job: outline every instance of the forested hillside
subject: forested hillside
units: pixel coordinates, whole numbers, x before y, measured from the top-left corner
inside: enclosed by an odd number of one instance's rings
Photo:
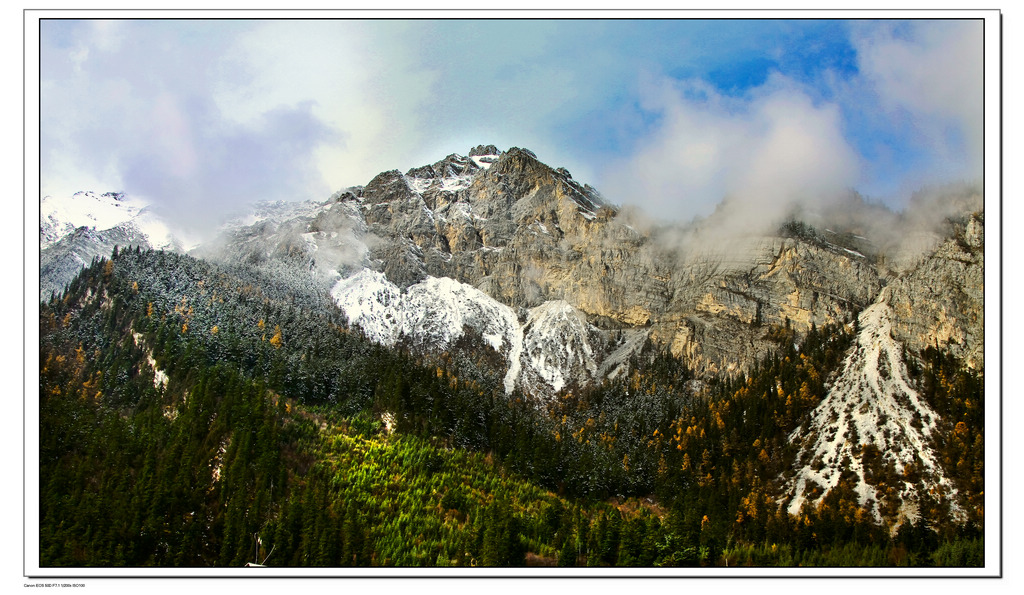
[[[786,324],[770,326],[771,353],[746,374],[696,378],[679,359],[650,343],[631,357],[628,374],[590,386],[569,385],[547,402],[504,389],[502,363],[485,347],[435,355],[403,344],[391,349],[372,343],[349,325],[329,295],[239,266],[218,265],[175,253],[125,248],[93,264],[40,310],[40,537],[42,566],[236,566],[265,559],[269,566],[458,566],[931,565],[981,565],[984,551],[984,404],[980,376],[937,349],[907,357],[915,383],[941,419],[934,445],[957,489],[955,499],[923,499],[916,514],[886,509],[878,519],[862,506],[847,477],[822,500],[791,515],[779,504],[798,447],[786,438],[822,399],[856,333],[855,319],[798,334]],[[919,481],[910,470],[897,477],[869,447],[857,451],[877,486]],[[484,339],[470,334],[461,339],[467,348]],[[256,561],[254,534],[263,541]]]

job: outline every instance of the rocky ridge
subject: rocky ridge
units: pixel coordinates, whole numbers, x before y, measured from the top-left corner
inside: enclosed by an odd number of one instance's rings
[[[364,268],[378,272],[401,292],[432,278],[447,278],[472,287],[511,309],[524,326],[531,311],[550,302],[563,302],[578,311],[594,329],[591,347],[596,371],[615,348],[612,334],[639,330],[701,372],[740,372],[774,347],[766,330],[784,324],[799,333],[830,323],[850,323],[873,302],[884,286],[893,285],[894,331],[910,348],[951,344],[971,361],[980,361],[980,306],[984,216],[976,215],[966,227],[904,271],[885,266],[885,252],[849,230],[813,229],[799,222],[786,225],[776,234],[736,238],[725,248],[700,242],[699,235],[687,238],[685,230],[638,226],[589,186],[575,181],[567,170],[547,166],[526,149],[499,150],[491,144],[471,148],[468,156],[452,154],[437,162],[407,170],[382,172],[365,186],[340,190],[324,204],[307,203],[298,214],[279,213],[248,225],[237,223],[225,231],[232,258],[256,264],[287,259],[318,276],[327,290]],[[923,286],[934,299],[909,317],[905,296],[920,295]],[[963,297],[941,288],[964,283]],[[584,380],[594,379],[586,365]]]
[[[799,333],[830,323],[849,323],[874,301],[883,287],[889,286],[895,336],[909,348],[948,347],[971,365],[982,367],[984,213],[967,214],[921,255],[900,261],[849,230],[815,229],[794,221],[775,234],[734,238],[725,249],[677,228],[639,226],[590,186],[576,181],[566,169],[548,167],[527,149],[479,145],[466,156],[451,154],[440,161],[408,170],[382,172],[365,186],[343,189],[323,202],[265,204],[224,226],[220,239],[191,251],[193,255],[272,269],[275,274],[305,276],[346,303],[338,284],[365,269],[378,272],[400,294],[430,279],[449,279],[472,288],[512,310],[520,326],[527,326],[531,311],[552,302],[566,303],[594,329],[585,333],[593,362],[579,368],[584,383],[618,368],[603,362],[624,345],[612,337],[640,334],[669,349],[698,372],[741,372],[775,346],[767,334],[772,326],[787,325]],[[151,238],[128,225],[138,212],[107,230],[86,229],[64,237],[51,208],[50,217],[41,217],[41,244],[45,244],[42,279],[59,279],[42,288],[41,300],[64,285],[83,263],[121,243],[143,243]],[[118,195],[88,196],[117,214],[127,213],[130,202]],[[614,360],[622,364],[629,357],[619,352]]]

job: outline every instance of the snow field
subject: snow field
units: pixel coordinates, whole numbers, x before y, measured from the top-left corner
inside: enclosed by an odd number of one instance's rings
[[[861,458],[853,453],[863,445],[874,445],[886,463],[891,463],[899,474],[910,465],[922,464],[921,475],[927,489],[949,486],[927,441],[936,425],[937,416],[911,385],[902,356],[902,347],[891,335],[893,310],[887,305],[889,288],[885,288],[875,303],[859,315],[860,333],[844,362],[840,374],[831,385],[825,398],[812,413],[808,427],[798,427],[789,437],[797,443],[812,430],[817,431],[814,443],[802,451],[799,460],[805,461],[790,484],[791,499],[787,510],[796,515],[804,501],[803,490],[815,484],[827,492],[838,484],[844,458],[849,460],[849,468],[859,476],[855,489],[861,506],[871,506],[877,518],[879,493],[867,482]],[[905,481],[902,490],[905,497],[914,491]]]
[[[338,280],[331,290],[331,295],[353,325],[358,327],[373,341],[393,347],[401,338],[439,350],[448,349],[470,329],[478,333],[492,349],[503,356],[508,365],[504,378],[505,393],[510,393],[519,385],[556,392],[567,386],[569,378],[580,377],[581,370],[586,381],[596,377],[598,367],[589,338],[590,328],[582,314],[562,300],[548,302],[529,311],[525,324],[521,324],[513,310],[474,287],[449,278],[428,278],[403,292],[380,272],[364,269],[351,276]]]

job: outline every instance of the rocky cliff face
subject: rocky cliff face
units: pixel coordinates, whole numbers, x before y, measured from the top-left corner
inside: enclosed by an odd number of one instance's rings
[[[979,370],[984,370],[984,212],[976,212],[950,223],[948,237],[907,272],[892,279],[890,284],[893,289],[888,302],[895,312],[893,335],[913,350],[920,351],[930,346],[947,350],[970,367]]]
[[[401,174],[397,170],[380,175],[358,194],[371,234],[388,240],[371,252],[389,278],[400,285],[416,282],[428,275],[450,277],[476,287],[513,308],[533,308],[552,300],[563,300],[587,315],[596,323],[608,328],[653,327],[655,336],[679,354],[693,355],[694,363],[712,369],[741,366],[749,357],[727,361],[726,352],[763,351],[756,332],[743,334],[747,346],[693,341],[709,321],[770,324],[790,321],[801,329],[847,318],[873,300],[881,283],[862,255],[782,238],[762,238],[749,243],[739,254],[666,254],[651,237],[622,221],[593,188],[576,183],[568,172],[550,168],[522,149],[494,155],[490,163],[453,155],[438,163]]]
[[[611,338],[640,333],[668,349],[699,371],[719,372],[742,371],[773,347],[767,333],[772,326],[788,325],[800,335],[815,325],[853,321],[889,284],[894,334],[912,350],[940,342],[972,362],[981,363],[983,215],[974,216],[922,254],[896,261],[855,231],[793,223],[773,235],[735,238],[724,247],[706,242],[693,230],[636,226],[593,188],[575,181],[567,170],[549,167],[524,148],[501,151],[490,144],[403,173],[397,170],[381,173],[365,186],[340,191],[324,204],[308,203],[293,213],[281,208],[226,230],[229,258],[255,263],[287,260],[317,276],[343,306],[349,303],[337,283],[364,268],[378,272],[401,295],[431,279],[447,278],[473,288],[511,310],[528,334],[531,318],[570,307],[576,315],[561,318],[579,339],[575,355],[590,354],[559,369],[588,382],[616,367],[604,363],[621,346]],[[557,390],[556,373],[538,375],[531,384]],[[591,330],[578,331],[574,316]],[[532,358],[527,345],[521,357]]]

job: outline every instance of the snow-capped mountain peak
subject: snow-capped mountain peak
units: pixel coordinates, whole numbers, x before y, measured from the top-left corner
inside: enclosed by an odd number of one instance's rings
[[[132,219],[146,206],[127,199],[124,194],[111,192],[99,194],[89,191],[81,191],[68,198],[60,198],[46,195],[40,202],[40,247],[45,248],[54,244],[66,235],[81,227],[85,227],[96,230],[108,229]]]
[[[136,246],[161,250],[182,251],[192,248],[182,242],[146,201],[127,196],[120,192],[97,193],[85,191],[67,197],[46,196],[40,202],[40,299],[44,300],[61,291],[93,258],[110,256],[115,246]]]
[[[122,225],[132,235],[142,235],[154,249],[183,249],[181,242],[176,238],[163,220],[153,212],[148,203],[137,198],[127,196],[122,192],[108,192],[99,194],[89,191],[81,191],[67,198],[47,196],[40,201],[40,249],[49,248],[79,228],[84,227],[94,231],[106,231]]]

